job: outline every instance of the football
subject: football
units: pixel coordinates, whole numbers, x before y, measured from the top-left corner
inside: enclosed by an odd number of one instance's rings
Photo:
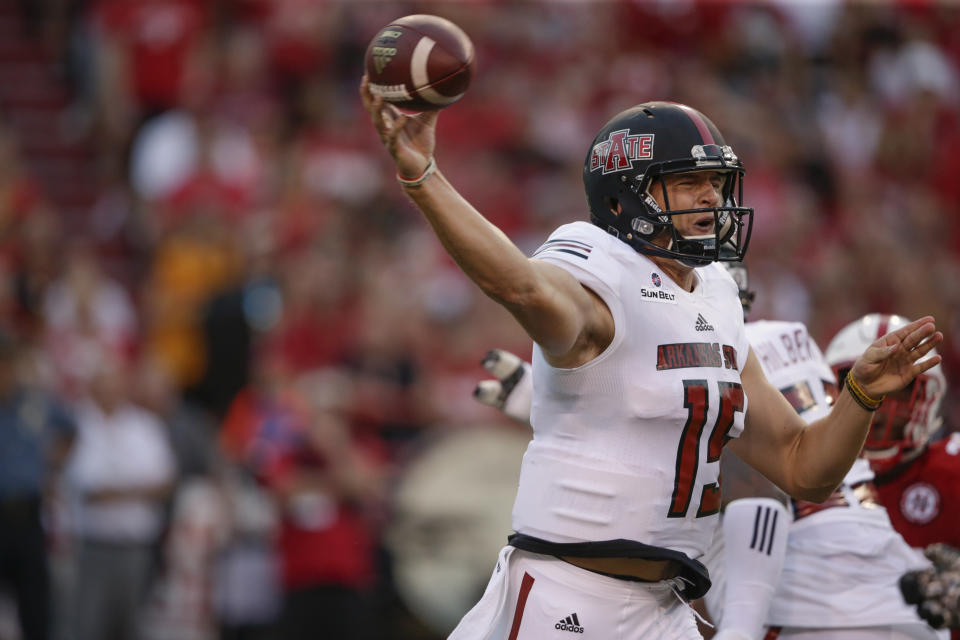
[[[416,14],[396,19],[381,29],[369,44],[365,57],[365,66],[371,92],[402,109],[410,111],[437,110],[451,105],[463,96],[470,82],[474,61],[474,46],[463,30],[451,21],[434,15]]]

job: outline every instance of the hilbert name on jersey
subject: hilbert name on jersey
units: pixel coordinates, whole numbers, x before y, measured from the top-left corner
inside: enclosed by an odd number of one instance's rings
[[[732,346],[715,343],[676,343],[672,344],[659,345],[657,349],[657,370],[698,367],[711,367],[738,370],[736,349]]]
[[[806,362],[815,358],[810,345],[810,337],[804,329],[797,329],[790,333],[780,333],[779,338],[779,344],[774,340],[765,340],[757,342],[753,346],[755,352],[763,364],[763,369],[769,373],[799,362]]]

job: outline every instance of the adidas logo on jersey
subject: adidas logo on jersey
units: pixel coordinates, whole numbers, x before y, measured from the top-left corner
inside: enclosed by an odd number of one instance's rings
[[[703,314],[699,314],[695,326],[695,331],[715,331],[715,328],[701,315]]]
[[[580,625],[578,617],[576,613],[573,613],[555,624],[555,629],[577,633],[584,633],[584,627]]]

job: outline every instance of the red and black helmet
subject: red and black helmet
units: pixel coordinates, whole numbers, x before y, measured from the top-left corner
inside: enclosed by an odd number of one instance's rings
[[[588,152],[583,171],[584,185],[593,223],[616,236],[641,253],[673,258],[691,266],[697,266],[716,261],[742,261],[748,245],[752,223],[753,209],[739,206],[742,196],[743,165],[712,122],[697,110],[683,104],[664,102],[649,102],[632,107],[615,116],[599,131]],[[667,175],[692,171],[716,171],[726,174],[722,207],[672,210],[661,178]],[[711,212],[715,219],[713,235],[684,238],[674,227],[673,215]],[[666,230],[672,235],[669,248],[661,247],[650,241]],[[662,209],[650,193],[659,183],[666,207]]]

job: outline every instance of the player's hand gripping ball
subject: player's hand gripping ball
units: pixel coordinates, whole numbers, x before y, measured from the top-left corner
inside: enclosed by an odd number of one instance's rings
[[[474,47],[468,36],[453,22],[437,16],[417,14],[400,18],[383,27],[373,39],[366,50],[365,66],[370,92],[404,110],[415,111],[437,110],[453,104],[463,96],[470,82],[474,60]]]

